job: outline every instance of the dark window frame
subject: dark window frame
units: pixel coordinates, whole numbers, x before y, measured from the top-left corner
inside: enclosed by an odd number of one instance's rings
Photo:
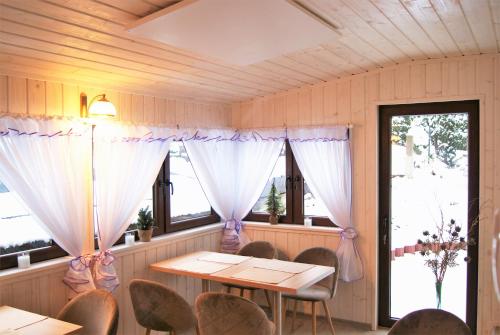
[[[286,166],[286,214],[279,217],[278,223],[285,224],[304,225],[304,179],[295,159],[289,143],[287,139],[285,142]],[[339,227],[327,217],[317,216],[309,216],[312,220],[312,226],[333,227]],[[257,213],[252,211],[243,219],[246,221],[269,222],[269,214]]]
[[[390,189],[390,183],[384,183],[384,180],[390,180],[391,153],[390,149],[390,124],[392,116],[458,113],[468,113],[468,172],[469,176],[468,185],[468,195],[470,203],[468,213],[468,229],[472,229],[473,219],[479,215],[479,168],[480,107],[479,100],[465,100],[459,101],[388,105],[378,106],[379,136],[378,140],[379,152],[379,167],[378,178],[379,184],[378,253],[379,262],[378,269],[378,323],[382,326],[390,327],[398,320],[390,316],[390,270],[391,262],[390,247],[388,243],[384,243],[386,237],[390,238]],[[477,243],[467,248],[467,255],[473,260],[467,264],[466,320],[474,335],[477,327],[478,277],[478,262],[479,226],[477,224],[471,232]]]
[[[18,266],[17,259],[18,254],[25,252],[30,254],[30,262],[31,264],[48,260],[56,258],[63,257],[69,255],[52,239],[52,245],[33,250],[33,251],[28,250],[24,251],[20,251],[0,257],[0,270],[2,270],[16,267]]]

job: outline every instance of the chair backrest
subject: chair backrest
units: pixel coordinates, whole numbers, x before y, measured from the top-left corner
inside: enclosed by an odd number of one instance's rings
[[[321,247],[315,247],[302,251],[294,260],[294,262],[306,263],[311,264],[327,266],[334,267],[336,271],[331,275],[318,282],[316,285],[320,285],[329,289],[332,297],[335,295],[336,291],[339,273],[340,271],[339,262],[335,252],[329,249]]]
[[[276,250],[274,246],[270,243],[266,241],[252,241],[244,246],[238,251],[238,255],[247,256],[270,259],[274,258],[276,254]]]
[[[443,310],[433,309],[424,309],[409,313],[394,324],[394,326],[389,331],[388,335],[425,335],[429,334],[436,335],[471,335],[471,331],[463,321],[453,314]]]
[[[145,328],[160,331],[169,331],[173,330],[177,334],[195,334],[197,322],[196,318],[190,306],[179,294],[167,287],[159,283],[147,280],[135,279],[130,282],[129,289],[135,316],[138,323]]]
[[[57,319],[83,326],[83,329],[77,334],[88,335],[115,335],[117,331],[119,314],[118,306],[116,301],[112,294],[104,290],[99,289],[87,291],[76,296],[64,306],[57,316]]]
[[[290,260],[288,256],[282,249],[276,248],[276,258],[279,260],[285,261],[289,261]]]
[[[204,293],[198,296],[195,304],[198,321],[200,335],[257,335],[271,335],[275,332],[273,323],[269,321],[264,311],[255,303],[245,298],[230,294],[210,292]]]

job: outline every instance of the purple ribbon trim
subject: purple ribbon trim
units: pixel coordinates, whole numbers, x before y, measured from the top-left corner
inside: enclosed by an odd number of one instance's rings
[[[57,131],[53,133],[44,133],[36,131],[35,132],[31,132],[21,131],[17,129],[11,128],[10,127],[5,130],[1,130],[0,132],[0,136],[33,136],[35,135],[41,137],[46,137],[50,138],[54,137],[73,136],[82,136],[82,134],[73,132],[73,128],[71,128],[65,132],[61,130]]]
[[[224,141],[241,142],[247,142],[252,140],[269,141],[276,141],[283,140],[287,137],[281,136],[276,137],[274,136],[270,136],[266,137],[262,135],[257,131],[253,131],[249,134],[243,134],[236,132],[230,137],[224,137],[221,135],[212,137],[206,136],[208,135],[203,136],[199,135],[200,131],[198,130],[190,137],[181,137],[180,140],[185,141],[195,141],[208,142],[213,141],[220,142]]]
[[[115,259],[115,258],[112,254],[111,250],[108,249],[107,251],[101,252],[96,256],[95,256],[97,259],[102,265],[107,266],[113,263]]]

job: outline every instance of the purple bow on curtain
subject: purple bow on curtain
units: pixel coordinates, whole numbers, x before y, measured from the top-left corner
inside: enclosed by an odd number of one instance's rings
[[[84,255],[72,259],[69,263],[69,268],[64,278],[63,277],[63,282],[69,287],[76,293],[80,293],[90,289],[95,289],[95,286],[92,280],[90,269],[91,264],[94,256],[88,255]]]
[[[115,270],[112,264],[116,258],[112,254],[111,250],[107,250],[102,252],[95,256],[94,279],[97,287],[102,288],[112,293],[119,285],[119,281]]]
[[[221,252],[234,254],[239,250],[240,246],[240,240],[239,236],[242,226],[241,220],[237,220],[233,218],[226,221],[225,224],[221,244]]]

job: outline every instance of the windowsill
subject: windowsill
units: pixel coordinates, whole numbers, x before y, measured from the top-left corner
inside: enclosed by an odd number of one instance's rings
[[[142,242],[136,241],[134,245],[128,246],[123,244],[112,247],[111,250],[115,256],[121,256],[133,253],[175,240],[177,241],[187,239],[194,235],[206,233],[220,229],[225,225],[222,223],[214,223],[181,231],[155,237],[152,238],[151,242]],[[0,281],[9,279],[13,277],[29,275],[30,276],[39,272],[62,267],[63,265],[68,264],[72,257],[66,256],[36,263],[30,265],[30,267],[25,269],[13,268],[2,270],[0,270]]]
[[[269,223],[265,222],[247,221],[243,221],[244,227],[249,227],[264,230],[274,230],[308,232],[336,234],[340,234],[343,229],[336,227],[328,227],[318,226],[306,227],[302,225],[286,224],[280,224],[272,225]]]

